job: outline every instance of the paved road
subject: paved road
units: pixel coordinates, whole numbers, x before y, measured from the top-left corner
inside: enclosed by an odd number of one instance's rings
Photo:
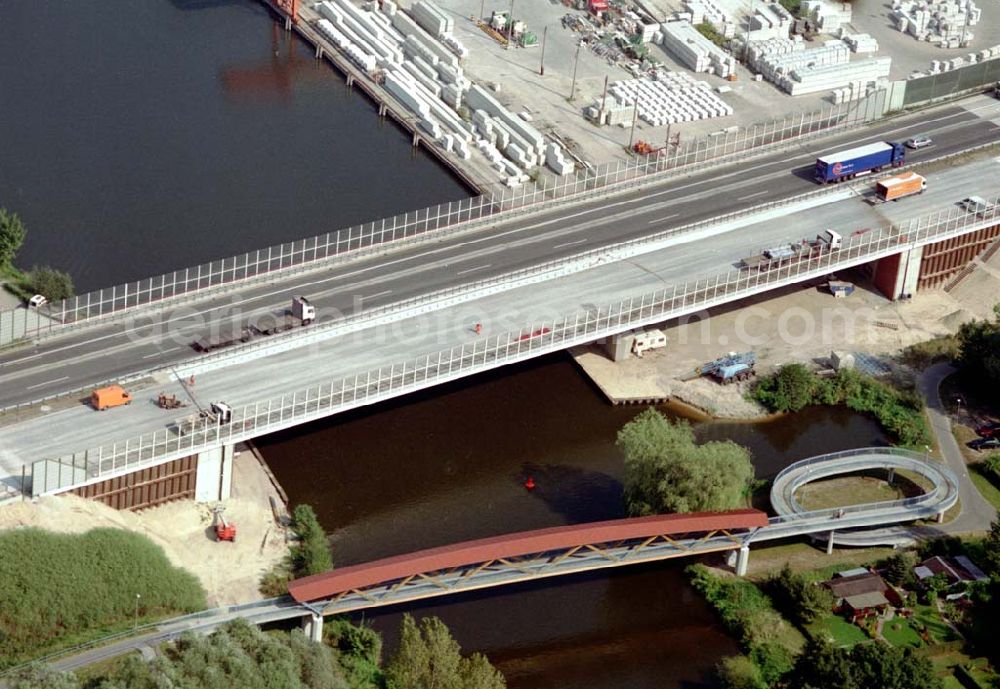
[[[0,354],[0,406],[22,402],[127,374],[157,364],[177,363],[191,356],[190,342],[208,329],[235,318],[241,322],[285,309],[293,293],[309,294],[328,317],[392,303],[439,289],[485,278],[678,225],[707,219],[751,205],[815,190],[817,186],[810,178],[811,163],[818,154],[860,141],[900,139],[917,132],[932,134],[937,146],[910,153],[912,163],[999,139],[1000,108],[994,99],[975,98],[962,107],[951,106],[818,142],[805,143],[793,150],[765,156],[747,166],[728,170],[722,168],[615,196],[504,222],[477,233],[452,237],[306,275],[254,284],[225,296],[195,301],[167,314],[170,333],[155,340],[135,337],[153,330],[149,323],[110,324],[43,341],[39,346]]]
[[[920,392],[924,399],[931,428],[944,459],[947,464],[960,479],[960,495],[961,513],[957,518],[939,528],[946,533],[953,534],[981,533],[989,530],[991,522],[997,518],[997,511],[979,492],[970,479],[965,458],[955,439],[951,426],[951,422],[940,396],[939,390],[941,382],[956,370],[948,363],[940,363],[932,366],[925,370],[919,380]]]

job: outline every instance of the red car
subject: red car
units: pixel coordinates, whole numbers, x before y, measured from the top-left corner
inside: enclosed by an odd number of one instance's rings
[[[986,423],[979,426],[975,429],[976,434],[983,438],[987,438],[1000,437],[1000,422],[989,422],[991,423]]]

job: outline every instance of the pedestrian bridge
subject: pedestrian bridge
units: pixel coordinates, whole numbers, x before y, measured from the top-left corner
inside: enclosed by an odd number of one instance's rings
[[[739,575],[746,574],[750,543],[807,535],[822,535],[831,549],[835,532],[841,545],[876,545],[906,536],[900,524],[941,516],[958,502],[958,479],[947,467],[920,454],[896,448],[874,447],[822,455],[796,462],[777,475],[771,495],[776,517],[751,509],[717,513],[674,514],[615,520],[521,532],[428,549],[344,568],[290,582],[289,591],[293,599],[324,616],[567,574],[722,551],[737,551],[736,570]],[[915,473],[930,482],[931,488],[921,495],[905,499],[811,511],[804,510],[794,496],[796,489],[814,480],[873,469],[900,470]]]

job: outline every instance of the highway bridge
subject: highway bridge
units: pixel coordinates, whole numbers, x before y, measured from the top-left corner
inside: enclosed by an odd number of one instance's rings
[[[971,194],[998,196],[996,162],[988,157],[962,165],[928,166],[933,186],[922,197],[875,207],[862,203],[863,186],[817,188],[806,172],[817,153],[857,141],[930,133],[938,145],[912,155],[914,165],[996,142],[1000,110],[994,100],[973,99],[963,107],[949,107],[914,120],[900,119],[799,152],[765,156],[749,165],[714,171],[568,206],[518,217],[469,233],[451,233],[374,258],[360,259],[309,272],[274,275],[266,282],[247,280],[223,294],[210,290],[171,310],[132,313],[127,321],[103,322],[39,340],[33,349],[17,348],[0,356],[0,404],[15,405],[4,415],[13,422],[0,429],[0,465],[15,485],[24,470],[36,495],[101,482],[139,468],[218,451],[241,440],[474,373],[803,280],[997,224],[996,211],[967,213],[954,202]],[[294,294],[308,294],[320,309],[319,323],[297,332],[198,357],[189,346],[195,338],[228,322],[240,324],[283,308]],[[733,264],[752,250],[816,233],[828,225],[845,231],[845,247],[767,274],[740,272]],[[109,380],[147,380],[137,395],[140,404],[98,415],[69,398],[24,408],[17,405]],[[235,407],[234,423],[224,426],[205,424],[184,435],[178,434],[174,415],[155,408],[150,399],[162,388],[199,406],[222,399]],[[483,323],[483,335],[472,332],[473,323]],[[195,375],[196,387],[182,384]]]

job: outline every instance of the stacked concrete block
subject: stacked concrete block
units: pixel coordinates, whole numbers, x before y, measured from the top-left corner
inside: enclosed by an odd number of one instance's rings
[[[775,2],[767,5],[755,6],[754,14],[750,19],[750,32],[748,36],[749,40],[754,41],[788,38],[795,18],[783,7]]]
[[[853,53],[860,54],[874,53],[878,51],[878,45],[877,40],[867,34],[845,34],[843,37],[844,42],[848,45]]]
[[[708,84],[697,81],[686,75],[660,71],[655,80],[639,79],[615,82],[609,91],[619,103],[637,106],[639,117],[655,126],[661,126],[669,123],[686,122],[727,116],[733,114],[733,109],[714,93]]]
[[[728,38],[734,37],[736,25],[727,10],[715,0],[684,0],[683,4],[685,12],[683,14],[690,15],[687,19],[694,25],[706,22],[722,35]]]
[[[417,0],[410,9],[410,13],[420,26],[435,38],[439,38],[443,35],[452,33],[454,29],[454,20],[432,3],[424,0]]]
[[[375,71],[377,60],[373,54],[366,52],[359,46],[349,39],[328,20],[324,18],[317,22],[318,29],[355,63],[360,68],[369,73]]]
[[[401,69],[411,76],[415,81],[421,85],[436,98],[440,96],[442,86],[434,80],[428,77],[419,69],[414,61],[407,61],[402,65]]]
[[[478,85],[473,85],[465,96],[467,105],[470,109],[483,111],[494,120],[497,127],[502,126],[525,142],[525,147],[532,149],[527,151],[530,155],[541,155],[544,150],[545,141],[541,133],[530,124],[522,120],[505,108],[489,93]]]
[[[952,48],[962,47],[970,42],[973,36],[969,28],[979,23],[981,19],[981,9],[971,0],[946,0],[938,2],[928,2],[924,0],[893,0],[891,16],[898,30],[911,35],[919,40],[931,42],[943,47]]]
[[[386,89],[398,100],[410,110],[423,118],[428,118],[430,111],[429,105],[418,94],[411,81],[406,79],[404,75],[394,71],[386,72],[384,84]]]
[[[847,64],[838,64],[819,66],[807,66],[798,68],[780,81],[779,85],[792,96],[831,90],[845,84],[860,84],[859,88],[888,78],[891,66],[891,57],[879,57],[854,61]]]
[[[835,2],[827,2],[827,0],[806,0],[802,5],[804,10],[803,14],[823,33],[836,34],[843,25],[850,24],[852,16],[851,4]]]
[[[392,18],[393,27],[405,36],[408,41],[412,39],[434,54],[441,60],[454,67],[458,67],[458,57],[435,38],[422,29],[406,12],[399,11]]]
[[[575,164],[566,158],[563,149],[556,143],[550,142],[546,148],[545,164],[558,175],[562,176],[572,173],[575,168]]]
[[[450,84],[444,86],[441,90],[440,95],[443,101],[453,109],[458,110],[462,103],[462,91],[454,85]]]
[[[845,43],[838,41],[830,45],[807,50],[801,49],[786,51],[787,44],[772,43],[771,46],[777,48],[777,52],[771,53],[762,52],[768,46],[756,46],[752,53],[752,67],[768,80],[779,85],[792,71],[828,66],[846,65],[850,60],[851,51]]]
[[[663,46],[683,64],[694,71],[712,73],[725,78],[735,71],[735,59],[706,38],[688,21],[665,22],[661,27],[664,37]]]

